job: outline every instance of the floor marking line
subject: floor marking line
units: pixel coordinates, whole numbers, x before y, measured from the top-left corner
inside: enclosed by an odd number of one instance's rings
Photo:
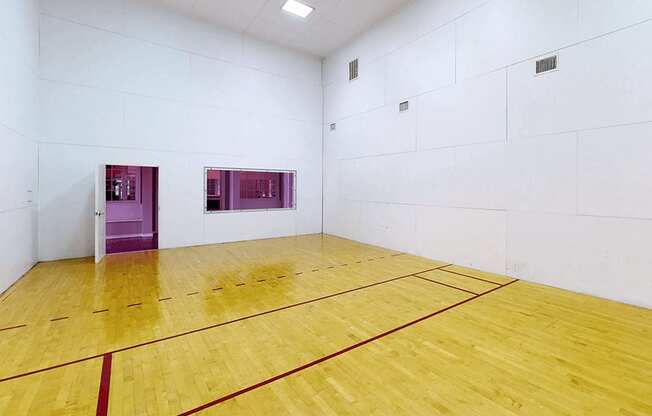
[[[439,285],[450,288],[468,293],[474,295],[479,295],[479,293],[473,292],[472,291],[461,288],[451,285],[433,280],[417,275],[415,275],[416,278],[433,283]]]
[[[96,416],[108,416],[110,385],[112,364],[112,353],[108,353],[103,355],[102,371],[101,374],[96,412]]]
[[[466,277],[481,281],[492,284],[501,286],[502,284],[497,282],[473,276],[449,270],[442,268],[441,271]]]
[[[32,375],[91,360],[100,358],[107,354],[114,354],[177,338],[243,321],[274,313],[280,311],[314,303],[346,294],[355,292],[380,285],[411,277],[417,274],[429,272],[450,266],[451,264],[446,265],[401,276],[347,290],[280,307],[238,318],[180,333],[157,339],[152,340],[106,352],[43,368],[7,377],[0,379],[0,383]]]
[[[19,325],[3,328],[0,329],[0,332],[15,329],[22,328],[28,326],[25,324],[21,324],[23,325]]]
[[[69,319],[69,317],[67,316],[63,317],[61,317],[50,319],[50,322],[54,322],[62,320]]]
[[[312,361],[301,366],[277,375],[214,400],[192,409],[179,414],[178,416],[188,416],[199,412],[264,386],[334,358],[353,350],[424,321],[445,312],[470,302],[516,282],[517,279],[506,284],[498,286],[484,293],[471,297],[402,325],[340,350]]]

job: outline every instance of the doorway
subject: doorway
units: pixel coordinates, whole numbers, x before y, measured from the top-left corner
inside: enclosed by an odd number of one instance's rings
[[[158,249],[158,167],[114,165],[106,165],[105,171],[106,223],[106,253],[111,254]]]

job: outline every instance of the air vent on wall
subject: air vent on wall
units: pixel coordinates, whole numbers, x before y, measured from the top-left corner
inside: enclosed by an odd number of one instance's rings
[[[399,110],[400,112],[404,112],[409,110],[409,101],[404,101],[399,104]]]
[[[536,75],[551,71],[556,70],[558,65],[558,59],[557,55],[549,57],[536,61]]]
[[[349,81],[351,81],[357,79],[359,74],[358,69],[359,64],[358,63],[358,59],[352,60],[354,61],[349,62]]]
[[[330,131],[335,131],[336,129],[336,123],[332,123],[331,125],[330,123]]]

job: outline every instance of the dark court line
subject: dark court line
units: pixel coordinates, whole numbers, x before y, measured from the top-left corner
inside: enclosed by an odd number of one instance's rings
[[[458,287],[440,282],[433,280],[417,275],[413,276],[422,280],[426,281],[439,285],[450,288],[468,293],[474,295],[479,295],[478,293],[474,292]]]
[[[327,361],[353,350],[357,349],[365,345],[412,326],[445,312],[458,307],[518,281],[515,280],[503,285],[498,286],[482,294],[471,297],[412,321],[345,348],[328,355],[322,357],[283,373],[272,377],[229,394],[182,413],[177,416],[186,416],[194,414],[257,389],[289,376]]]
[[[108,353],[103,355],[102,371],[101,374],[96,412],[96,416],[108,416],[109,398],[110,384],[112,364],[112,353]]]
[[[281,311],[294,308],[351,293],[403,279],[413,276],[420,273],[425,273],[446,267],[451,265],[446,265],[384,280],[355,288],[307,300],[257,313],[199,328],[152,340],[110,351],[47,367],[18,374],[0,379],[0,383],[40,373],[102,357],[106,354],[114,354],[173,339],[209,330]]]

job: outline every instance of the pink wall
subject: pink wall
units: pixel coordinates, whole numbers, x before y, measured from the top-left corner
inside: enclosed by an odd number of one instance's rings
[[[216,211],[235,210],[258,209],[267,209],[290,208],[294,208],[294,173],[276,172],[259,172],[224,170],[209,170],[207,174],[207,180],[219,180],[221,192],[220,203],[220,209],[215,208],[210,210]],[[272,181],[278,185],[275,198],[265,197],[258,197],[251,195],[247,196],[245,190],[241,188],[242,182],[248,180],[255,180]]]
[[[147,167],[143,167],[137,172],[139,188],[137,192],[139,196],[136,201],[107,201],[106,213],[107,231],[107,237],[116,237],[130,235],[150,235],[156,232],[156,215],[155,210],[158,206],[157,199],[157,189],[155,181],[157,174],[157,168]]]

